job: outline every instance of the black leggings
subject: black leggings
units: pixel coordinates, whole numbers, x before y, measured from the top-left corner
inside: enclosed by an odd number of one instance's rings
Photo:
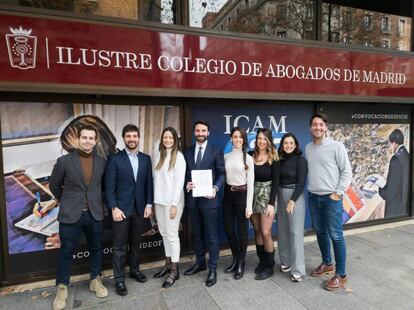
[[[230,191],[229,186],[225,186],[223,205],[224,223],[224,228],[234,258],[239,259],[244,259],[246,253],[248,242],[248,220],[245,216],[247,191],[239,192]]]

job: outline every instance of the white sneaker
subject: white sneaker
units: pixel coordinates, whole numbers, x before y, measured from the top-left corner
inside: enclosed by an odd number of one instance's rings
[[[53,303],[53,310],[61,310],[65,308],[66,304],[66,300],[68,296],[68,291],[67,286],[63,284],[59,284],[57,288],[57,291],[56,296]]]
[[[281,272],[286,273],[290,271],[291,271],[291,266],[289,266],[281,264],[280,269]]]
[[[108,296],[108,291],[106,287],[102,284],[102,280],[100,278],[96,278],[96,279],[91,280],[90,285],[90,290],[93,292],[95,292],[96,296],[100,298],[104,298]]]

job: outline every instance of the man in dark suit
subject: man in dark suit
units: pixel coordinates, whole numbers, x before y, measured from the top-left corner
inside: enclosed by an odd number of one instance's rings
[[[379,195],[386,201],[385,208],[385,217],[392,217],[406,215],[408,210],[409,186],[410,160],[408,151],[404,146],[404,137],[402,132],[399,128],[392,131],[389,137],[390,146],[394,154],[391,159],[387,179],[386,185],[379,190]]]
[[[223,186],[225,173],[223,152],[218,148],[208,143],[207,139],[209,135],[209,124],[204,121],[197,121],[194,126],[194,133],[196,140],[196,144],[186,149],[183,153],[187,163],[186,178],[186,207],[188,208],[191,219],[193,231],[195,239],[196,261],[194,265],[184,273],[187,275],[192,275],[206,269],[205,254],[205,248],[207,245],[209,252],[209,261],[208,265],[209,271],[206,284],[209,287],[215,284],[217,280],[216,268],[219,255],[219,241],[218,234],[219,228],[218,224],[219,220],[219,207],[222,205],[217,192],[222,190]],[[191,170],[212,170],[213,184],[212,196],[194,198],[192,192],[194,185],[191,180]]]
[[[102,260],[102,248],[101,244],[102,228],[102,223],[104,216],[102,201],[102,179],[105,168],[105,160],[97,155],[94,149],[97,139],[97,130],[91,126],[84,126],[78,130],[78,141],[79,149],[73,151],[68,154],[58,158],[49,180],[49,187],[60,207],[58,215],[59,227],[59,232],[61,243],[56,283],[58,287],[57,294],[53,306],[55,310],[64,308],[68,294],[67,289],[70,279],[70,269],[79,239],[83,230],[90,250],[90,275],[91,279],[90,288],[99,297],[105,297],[109,294],[100,279]],[[41,215],[43,211],[37,210]]]
[[[153,181],[151,160],[149,156],[138,151],[139,137],[139,130],[137,126],[129,124],[122,129],[122,135],[125,145],[125,149],[118,153],[109,157],[105,173],[105,190],[107,205],[112,213],[113,223],[112,227],[113,233],[113,264],[114,276],[116,284],[116,291],[119,295],[124,296],[128,293],[125,284],[125,270],[127,247],[129,242],[130,256],[130,277],[141,283],[146,282],[146,277],[139,269],[140,244],[144,226],[144,219],[149,217],[152,213],[153,195]]]

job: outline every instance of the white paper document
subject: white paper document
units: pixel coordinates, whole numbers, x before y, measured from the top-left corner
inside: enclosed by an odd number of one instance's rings
[[[193,197],[199,197],[212,196],[213,194],[213,185],[212,170],[210,169],[208,170],[192,170],[191,173],[192,183],[193,183],[195,187],[193,188],[192,193]]]
[[[59,233],[59,224],[57,221],[57,216],[59,211],[59,207],[56,207],[51,210],[43,217],[38,217],[32,214],[15,224],[16,227],[30,231],[48,236],[50,236],[54,233]]]

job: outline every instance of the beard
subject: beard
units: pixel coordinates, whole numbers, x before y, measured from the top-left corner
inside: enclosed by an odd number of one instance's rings
[[[207,140],[207,136],[196,136],[197,143],[198,142],[202,143],[205,142]]]
[[[137,148],[138,144],[139,143],[134,142],[130,142],[126,144],[127,148],[131,150],[133,150]]]

